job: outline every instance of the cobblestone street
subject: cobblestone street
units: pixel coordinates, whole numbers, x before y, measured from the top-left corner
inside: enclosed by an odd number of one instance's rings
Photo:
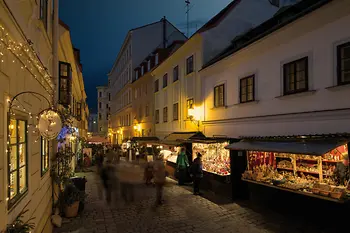
[[[84,212],[76,218],[63,220],[63,225],[60,229],[55,229],[55,233],[66,233],[70,232],[83,233],[88,233],[145,232],[180,232],[233,232],[237,233],[242,232],[246,233],[261,232],[326,232],[324,227],[322,231],[321,228],[310,225],[306,219],[291,219],[286,216],[282,216],[268,210],[255,211],[242,205],[234,203],[218,205],[202,197],[192,195],[189,188],[178,187],[174,181],[169,180],[164,192],[165,200],[165,204],[157,209],[152,208],[155,198],[155,188],[140,185],[135,189],[136,199],[133,204],[124,204],[121,200],[116,204],[109,206],[104,201],[99,199],[98,196],[94,173],[84,173],[88,181],[86,188],[88,196]]]

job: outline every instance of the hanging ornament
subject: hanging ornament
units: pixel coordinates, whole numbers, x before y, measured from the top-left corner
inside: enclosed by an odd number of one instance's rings
[[[38,129],[42,137],[43,137],[48,140],[51,140],[56,138],[60,132],[62,128],[62,121],[60,115],[55,111],[51,109],[49,109],[41,112],[39,116],[38,125]]]

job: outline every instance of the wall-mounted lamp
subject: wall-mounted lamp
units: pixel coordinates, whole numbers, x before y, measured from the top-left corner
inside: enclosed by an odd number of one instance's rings
[[[188,117],[191,122],[195,124],[196,124],[198,131],[199,131],[200,124],[201,118],[201,109],[198,107],[194,107],[190,109],[188,109]]]

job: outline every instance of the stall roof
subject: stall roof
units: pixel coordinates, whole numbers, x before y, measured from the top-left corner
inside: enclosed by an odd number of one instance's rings
[[[144,142],[155,142],[159,141],[159,138],[157,137],[135,137],[131,138],[131,141]]]
[[[207,137],[204,139],[197,139],[191,140],[192,142],[197,143],[202,143],[206,144],[217,143],[228,142],[230,143],[240,141],[240,139],[220,137]]]
[[[195,139],[204,139],[206,138],[204,134],[200,132],[174,132],[168,135],[168,136],[164,138],[164,141],[179,141]]]
[[[331,140],[333,141],[326,140],[322,141],[307,141],[299,142],[295,141],[281,142],[276,142],[268,141],[270,142],[256,141],[242,141],[231,144],[225,148],[232,150],[238,150],[259,151],[269,152],[288,153],[300,154],[311,155],[316,155],[321,156],[334,149],[339,146],[344,145],[348,141],[339,141]]]

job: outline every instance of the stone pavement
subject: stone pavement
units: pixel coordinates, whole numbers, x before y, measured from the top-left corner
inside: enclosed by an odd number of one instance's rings
[[[155,198],[155,188],[142,185],[138,185],[135,190],[136,195],[134,204],[124,204],[121,200],[109,206],[104,201],[98,198],[97,187],[94,173],[84,173],[88,181],[86,188],[88,196],[83,213],[76,218],[70,219],[64,219],[62,228],[55,229],[54,233],[66,233],[70,232],[83,233],[95,233],[140,232],[153,232],[158,233],[167,232],[171,233],[202,232],[212,232],[216,231],[224,233],[235,232],[253,233],[266,232],[281,232],[286,233],[293,232],[324,232],[318,227],[308,225],[306,220],[296,220],[280,215],[268,210],[257,211],[242,204],[232,203],[220,206],[202,197],[192,195],[188,188],[179,187],[172,180],[168,180],[164,193],[165,204],[157,209],[152,208]]]

